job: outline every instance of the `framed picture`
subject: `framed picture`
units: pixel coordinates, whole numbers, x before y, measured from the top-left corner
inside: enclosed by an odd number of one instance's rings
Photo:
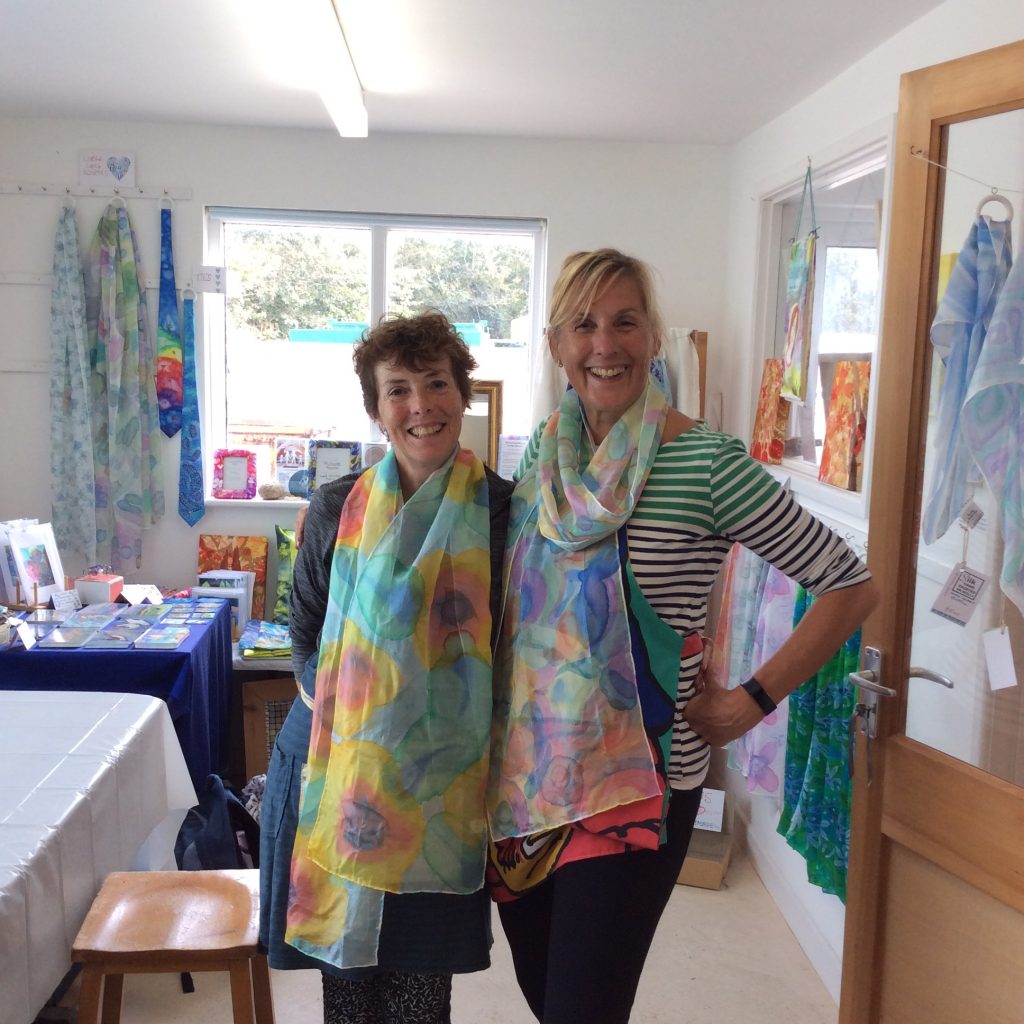
[[[53,594],[65,591],[63,569],[51,523],[43,523],[11,531],[7,537],[20,585],[22,603],[47,603]]]
[[[18,572],[8,538],[10,531],[39,524],[37,518],[25,518],[0,522],[0,603],[9,605],[17,601],[16,591],[14,582],[18,577]]]
[[[473,381],[471,404],[464,417],[460,441],[462,446],[470,449],[490,468],[497,470],[502,417],[502,381]]]
[[[330,439],[311,439],[309,443],[309,495],[323,485],[361,468],[361,443]]]
[[[256,453],[246,450],[217,449],[214,455],[212,494],[214,498],[252,499],[257,491],[256,469]]]

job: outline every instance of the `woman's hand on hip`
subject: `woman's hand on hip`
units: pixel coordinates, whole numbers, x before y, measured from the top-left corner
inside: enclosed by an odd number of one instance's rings
[[[688,701],[684,714],[685,719],[694,731],[712,746],[723,746],[746,733],[763,719],[763,713],[760,708],[742,688],[727,690],[709,678],[703,690]]]

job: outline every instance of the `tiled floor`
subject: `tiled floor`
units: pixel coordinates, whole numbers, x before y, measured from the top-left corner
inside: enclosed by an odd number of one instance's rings
[[[716,892],[677,885],[656,937],[639,990],[632,1018],[633,1024],[781,1024],[836,1024],[837,1009],[748,862],[742,856],[730,866],[726,887]],[[182,994],[176,975],[127,976],[122,1024],[229,1024],[231,1013],[226,975],[195,975],[196,993]],[[491,970],[454,979],[453,1024],[530,1024],[533,1020],[516,986],[508,950],[495,917],[495,944]],[[271,972],[277,1024],[320,1024],[322,1016],[319,973],[305,972]]]

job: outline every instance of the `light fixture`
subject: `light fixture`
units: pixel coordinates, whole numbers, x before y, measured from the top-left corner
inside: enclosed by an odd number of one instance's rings
[[[323,103],[341,137],[364,138],[368,136],[368,120],[363,91],[334,0],[306,0],[307,5],[317,8],[318,18],[310,18],[311,29],[316,30],[316,20],[323,17],[320,64],[317,70],[317,85]]]

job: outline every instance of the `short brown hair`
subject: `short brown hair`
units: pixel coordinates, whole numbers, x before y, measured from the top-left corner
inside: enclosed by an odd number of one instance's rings
[[[652,271],[646,263],[612,248],[604,248],[591,251],[579,251],[568,256],[563,263],[553,289],[547,331],[548,339],[554,339],[562,327],[579,315],[587,312],[599,294],[618,277],[624,275],[633,279],[640,290],[645,312],[659,349],[665,341],[666,331],[655,293]]]
[[[413,316],[392,314],[383,316],[374,328],[366,330],[353,351],[353,363],[361,385],[365,410],[372,417],[377,417],[379,399],[375,371],[379,363],[393,363],[411,371],[420,372],[428,365],[447,356],[455,382],[463,399],[465,408],[469,407],[472,394],[471,373],[478,365],[465,342],[444,314],[436,310],[428,310]]]

